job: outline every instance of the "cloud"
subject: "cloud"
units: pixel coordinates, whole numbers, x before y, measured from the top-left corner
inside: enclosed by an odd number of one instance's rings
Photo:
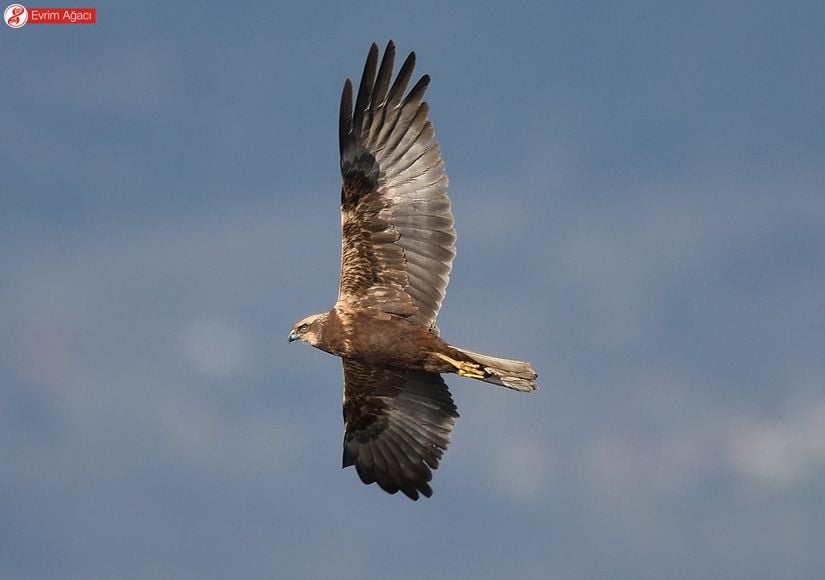
[[[773,420],[757,417],[741,418],[732,424],[727,435],[726,448],[731,465],[739,474],[754,483],[762,485],[769,489],[792,488],[821,476],[825,470],[825,397],[812,401],[804,408],[787,412],[781,417]]]

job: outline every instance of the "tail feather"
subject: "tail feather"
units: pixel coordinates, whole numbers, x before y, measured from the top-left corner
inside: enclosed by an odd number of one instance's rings
[[[528,362],[479,354],[461,348],[451,347],[462,353],[476,363],[482,366],[488,376],[479,380],[523,392],[531,392],[537,389],[536,379],[537,375]]]

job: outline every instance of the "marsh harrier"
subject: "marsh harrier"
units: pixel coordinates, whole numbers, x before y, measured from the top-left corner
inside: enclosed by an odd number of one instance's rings
[[[342,245],[339,295],[331,310],[297,321],[289,335],[289,342],[298,340],[342,358],[344,377],[343,413],[344,417],[343,467],[354,465],[363,483],[376,483],[389,494],[401,491],[413,500],[433,494],[429,483],[446,447],[458,413],[441,374],[452,373],[524,392],[534,392],[536,375],[529,363],[474,353],[441,340],[435,321],[445,294],[455,250],[454,222],[447,193],[447,178],[423,97],[430,80],[426,74],[407,92],[415,61],[414,52],[407,57],[393,81],[394,45],[390,40],[379,65],[377,45],[370,47],[354,106],[351,80],[346,80],[341,98],[339,124],[340,167],[343,180],[341,192]]]

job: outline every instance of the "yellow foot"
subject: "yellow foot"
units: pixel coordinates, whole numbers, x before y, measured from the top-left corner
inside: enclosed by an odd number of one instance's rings
[[[433,353],[437,357],[457,368],[457,374],[460,376],[477,379],[483,379],[487,376],[478,364],[468,362],[458,361],[447,356],[441,353]]]

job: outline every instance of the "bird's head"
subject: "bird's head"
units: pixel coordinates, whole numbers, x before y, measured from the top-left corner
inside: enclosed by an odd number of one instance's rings
[[[320,338],[322,324],[326,317],[326,313],[322,313],[309,316],[297,322],[292,328],[288,338],[289,343],[298,340],[316,347]]]

